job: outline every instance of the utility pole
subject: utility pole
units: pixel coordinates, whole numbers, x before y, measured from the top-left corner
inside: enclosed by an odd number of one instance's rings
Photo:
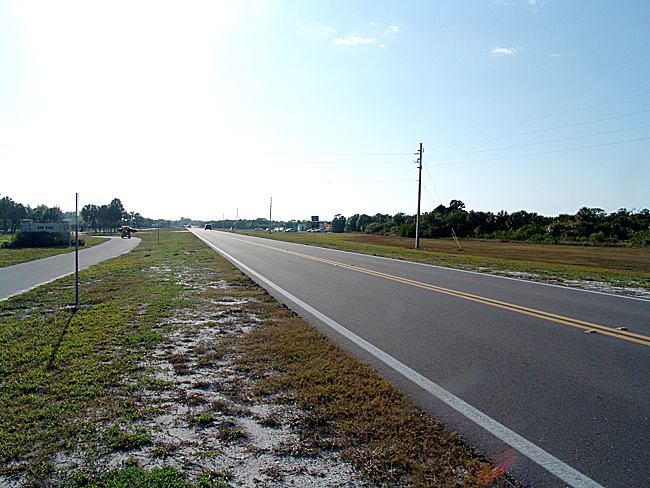
[[[269,219],[269,235],[272,231],[272,223],[271,225],[272,219],[271,217],[272,213],[272,198],[271,196],[270,202]]]
[[[420,143],[419,152],[419,157],[417,161],[419,165],[418,168],[419,172],[418,189],[417,218],[416,223],[416,239],[415,248],[419,250],[420,232],[420,213],[421,191],[422,158],[423,150],[423,145],[424,144]]]
[[[75,218],[75,310],[79,309],[79,272],[78,249],[78,211],[79,197],[79,193],[76,193]]]

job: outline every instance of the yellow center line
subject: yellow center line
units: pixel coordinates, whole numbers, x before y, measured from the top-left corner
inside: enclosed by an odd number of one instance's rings
[[[650,337],[622,330],[613,329],[609,327],[538,310],[463,292],[445,288],[360,267],[296,252],[236,238],[232,236],[227,236],[234,239],[271,250],[335,266],[416,287],[476,302],[542,319],[585,330],[596,330],[602,334],[647,346],[650,346]]]

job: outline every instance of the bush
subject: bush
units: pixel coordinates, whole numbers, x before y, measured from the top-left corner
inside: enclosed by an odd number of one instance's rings
[[[70,246],[70,240],[66,241],[59,233],[45,232],[34,232],[22,233],[18,230],[10,242],[5,242],[2,244],[2,248],[14,248],[37,247]]]

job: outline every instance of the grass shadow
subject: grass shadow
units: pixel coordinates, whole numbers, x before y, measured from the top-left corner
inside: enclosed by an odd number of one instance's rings
[[[59,336],[58,340],[51,353],[48,359],[45,369],[47,371],[51,370],[54,361],[61,345],[64,337],[73,318],[76,316],[77,310],[75,307],[72,311],[72,313],[65,323],[64,327]],[[56,313],[54,319],[56,327]]]

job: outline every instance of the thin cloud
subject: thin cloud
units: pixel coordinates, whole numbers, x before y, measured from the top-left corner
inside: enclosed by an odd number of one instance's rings
[[[537,13],[538,11],[538,0],[495,0],[492,4],[501,5],[507,7],[520,4],[524,4],[528,6],[532,12]],[[544,1],[540,2],[543,6]]]
[[[399,28],[398,26],[389,26],[389,28],[384,31],[382,35],[382,37],[384,37],[395,34],[398,32]]]
[[[368,22],[370,29],[365,28],[367,36],[358,35],[357,32],[347,37],[342,37],[334,39],[331,43],[337,45],[351,46],[354,45],[376,45],[384,50],[387,46],[382,42],[378,44],[378,38],[386,38],[394,35],[399,32],[399,26],[395,25],[390,25],[386,28],[385,24],[373,22]]]
[[[497,47],[495,48],[494,48],[490,51],[492,55],[496,57],[507,56],[517,54],[518,50],[515,48]]]
[[[335,34],[335,30],[325,25],[316,23],[313,23],[306,26],[299,26],[299,30],[304,34],[308,35],[325,36],[332,36]]]
[[[363,38],[356,36],[349,36],[346,38],[338,38],[333,40],[331,44],[340,45],[345,45],[347,46],[361,44],[373,44],[377,42],[377,38]]]

